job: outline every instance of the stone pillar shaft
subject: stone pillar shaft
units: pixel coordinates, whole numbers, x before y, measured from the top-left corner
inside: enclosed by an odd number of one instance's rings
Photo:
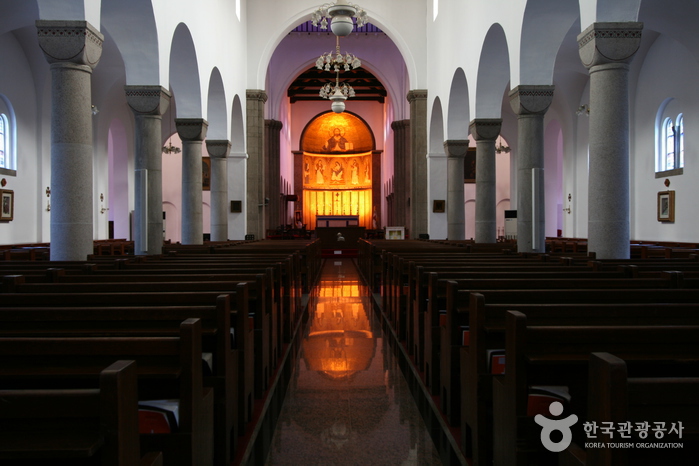
[[[208,125],[207,121],[200,118],[175,118],[176,128],[183,144],[182,153],[182,223],[181,227],[182,235],[182,244],[203,244],[202,187],[202,142],[205,138]]]
[[[231,145],[228,140],[206,140],[206,147],[210,156],[211,164],[211,179],[210,194],[211,198],[210,235],[211,241],[224,241],[228,240],[228,184],[227,180],[228,164],[227,158],[230,152]]]
[[[51,124],[51,176],[52,198],[51,225],[51,260],[86,260],[88,255],[93,253],[93,158],[91,96],[91,75],[101,56],[103,36],[86,21],[54,21],[38,20],[36,24],[40,46],[51,68],[52,101]]]
[[[448,140],[444,142],[444,146],[447,159],[447,234],[448,240],[461,240],[465,239],[465,205],[464,182],[464,162],[466,154],[468,150],[469,140]]]
[[[629,130],[629,88],[628,77],[629,65],[640,45],[642,23],[594,23],[578,36],[580,58],[590,73],[590,96],[588,222],[588,250],[596,253],[596,257],[602,259],[621,259],[630,257]]]
[[[389,226],[409,226],[409,212],[408,203],[410,180],[410,162],[409,153],[410,120],[401,120],[399,121],[394,121],[391,125],[394,132],[394,168],[393,191],[394,195],[393,208],[393,219],[394,225],[386,225]]]
[[[517,246],[519,252],[545,252],[545,212],[543,175],[544,163],[544,116],[553,98],[554,86],[520,85],[511,91],[510,96],[511,107],[518,116],[518,171],[517,184],[518,194],[517,217]],[[534,178],[538,178],[539,182],[535,185]]]
[[[419,234],[428,233],[428,219],[427,165],[427,90],[413,90],[408,93],[407,98],[410,104],[410,148],[411,170],[410,177],[411,181],[410,188],[410,238],[418,238]]]
[[[266,210],[266,223],[269,228],[274,228],[283,223],[287,223],[287,219],[282,220],[282,203],[287,201],[281,198],[280,182],[281,178],[280,165],[280,137],[283,124],[279,121],[275,120],[265,120],[265,130],[266,146],[265,144],[267,173],[266,174],[267,183],[265,197],[270,200]]]
[[[246,94],[247,151],[248,155],[247,168],[247,224],[248,234],[254,234],[256,239],[263,239],[266,234],[266,225],[264,212],[265,206],[264,201],[267,183],[265,165],[265,133],[264,106],[267,99],[266,93],[262,90],[248,90]]]
[[[476,183],[475,242],[480,243],[493,243],[497,242],[496,195],[496,172],[495,143],[500,131],[502,119],[474,119],[470,125],[470,132],[476,142]]]
[[[134,249],[136,255],[153,254],[158,254],[162,253],[163,237],[162,198],[162,115],[167,109],[171,95],[167,90],[157,85],[151,86],[125,86],[125,90],[127,101],[135,116],[135,164],[136,180],[143,176],[146,185],[135,182],[134,231]]]

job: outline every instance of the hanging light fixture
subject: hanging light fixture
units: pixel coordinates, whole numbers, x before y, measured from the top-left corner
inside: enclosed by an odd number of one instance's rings
[[[342,113],[345,109],[345,100],[350,97],[355,97],[355,90],[348,84],[339,82],[339,75],[340,71],[348,71],[351,69],[355,69],[361,66],[361,62],[355,55],[348,53],[344,55],[340,52],[339,35],[336,39],[336,48],[335,53],[331,52],[321,55],[316,62],[316,68],[327,71],[335,71],[336,75],[335,84],[327,83],[321,88],[319,93],[320,97],[328,99],[332,101],[331,109],[336,113]]]
[[[333,71],[337,72],[341,70],[347,71],[361,67],[361,62],[355,55],[348,52],[343,55],[340,50],[339,35],[336,39],[336,48],[334,52],[325,53],[318,58],[316,62],[316,68],[327,71]]]
[[[172,153],[177,154],[181,152],[180,148],[172,145],[171,143],[172,127],[171,129],[172,124],[172,120],[171,119],[169,123],[170,133],[169,131],[170,136],[168,138],[168,143],[167,145],[162,147],[162,152],[166,154],[170,154]]]
[[[498,137],[495,148],[496,152],[499,154],[503,152],[508,154],[511,150],[509,146],[507,146],[503,145],[503,140],[502,136],[498,136]]]
[[[331,22],[330,26],[333,33],[338,36],[346,36],[350,34],[353,28],[353,18],[357,18],[357,27],[362,27],[367,21],[367,13],[361,8],[343,0],[338,0],[333,4],[324,4],[317,9],[312,15],[312,24],[317,27],[320,23],[320,29],[326,30],[328,25],[328,17]]]
[[[355,91],[348,83],[339,83],[339,70],[336,73],[336,80],[334,85],[330,83],[325,84],[321,89],[319,93],[320,97],[331,100],[332,102],[331,109],[336,113],[342,113],[345,109],[345,104],[344,102],[347,98],[355,96]]]

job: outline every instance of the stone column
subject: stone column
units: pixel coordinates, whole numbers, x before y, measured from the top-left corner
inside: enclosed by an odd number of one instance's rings
[[[280,182],[281,175],[280,170],[280,135],[283,125],[280,121],[274,120],[265,120],[265,137],[266,141],[265,150],[265,156],[267,168],[266,176],[267,182],[265,197],[270,200],[266,210],[266,223],[269,228],[275,228],[282,222],[281,217],[282,202],[286,203],[286,199],[282,200],[280,195],[281,191]]]
[[[182,244],[203,244],[202,190],[202,142],[206,137],[208,126],[206,120],[199,118],[176,118],[175,123],[178,134],[182,141],[182,217],[181,228]]]
[[[265,153],[265,133],[264,107],[267,97],[264,90],[248,90],[246,94],[247,152],[248,156],[247,167],[247,228],[248,234],[254,234],[256,239],[263,239],[266,234],[266,225],[264,211],[266,186]]]
[[[448,140],[444,142],[444,147],[447,158],[447,234],[448,240],[461,240],[465,239],[465,210],[464,179],[464,161],[469,145],[469,139],[463,140]]]
[[[621,259],[630,257],[629,156],[629,89],[628,77],[629,65],[640,45],[643,24],[634,22],[594,23],[578,36],[580,58],[590,73],[588,230],[588,250],[596,253],[596,257],[602,259]]]
[[[418,238],[420,233],[428,233],[428,219],[427,171],[427,90],[413,90],[408,93],[407,98],[410,104],[410,146],[411,168],[410,203],[410,238]]]
[[[229,140],[210,140],[206,139],[206,146],[211,162],[211,173],[210,200],[211,204],[210,227],[210,237],[211,241],[224,241],[228,240],[228,184],[227,180],[228,162],[227,158],[230,152],[231,146]]]
[[[518,170],[517,187],[518,191],[517,210],[517,247],[519,252],[545,252],[545,214],[543,173],[544,165],[544,116],[553,99],[554,86],[544,85],[521,85],[510,91],[510,103],[513,110],[518,117]]]
[[[476,141],[476,188],[475,239],[476,243],[493,243],[497,242],[496,197],[496,155],[495,144],[501,128],[502,119],[474,119],[469,126],[470,133]]]
[[[394,195],[393,208],[393,217],[394,225],[386,225],[389,226],[409,226],[409,212],[408,203],[410,180],[410,160],[409,155],[410,145],[410,120],[401,120],[399,121],[394,121],[391,126],[394,132],[394,170],[393,191]]]
[[[101,58],[103,35],[86,21],[36,20],[38,41],[51,70],[51,186],[52,190],[51,231],[51,260],[86,260],[88,255],[93,253],[93,157],[91,97],[91,73]]]
[[[135,200],[133,226],[134,251],[136,255],[158,254],[162,252],[163,239],[162,196],[162,115],[168,108],[171,96],[167,90],[158,85],[145,86],[139,85],[126,85],[125,90],[127,102],[135,115]]]

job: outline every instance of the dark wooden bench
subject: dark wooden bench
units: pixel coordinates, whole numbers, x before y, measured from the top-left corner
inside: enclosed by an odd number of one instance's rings
[[[582,439],[572,444],[559,454],[559,465],[564,466],[598,465],[603,466],[624,466],[638,464],[694,464],[699,450],[699,377],[689,377],[681,372],[660,377],[637,377],[630,374],[625,360],[608,353],[591,353],[589,363],[587,414],[578,423],[588,423],[592,426]],[[637,444],[654,442],[681,443],[681,448],[664,449],[640,448]],[[610,443],[634,443],[632,448],[617,448],[599,447],[600,443]],[[650,427],[642,438],[637,426],[647,422]],[[633,426],[621,436],[617,429],[622,423]],[[662,439],[658,439],[652,429],[662,427]],[[596,428],[613,426],[609,434]],[[595,444],[595,448],[584,448],[587,442]],[[663,422],[663,426],[656,426],[656,422]]]
[[[694,315],[699,298],[696,290],[674,290],[670,293],[666,290],[568,290],[468,290],[456,289],[451,295],[449,309],[455,308],[458,315],[454,317],[459,323],[468,322],[470,341],[468,347],[459,347],[462,443],[466,452],[472,450],[475,462],[485,462],[492,448],[490,416],[493,376],[489,368],[488,351],[505,348],[504,330],[506,311],[518,308],[530,314],[535,322],[571,324],[599,320],[609,323],[622,322],[626,319],[639,322],[647,321],[657,323],[664,319],[671,323],[691,322],[690,317]],[[450,365],[454,369],[454,359]]]
[[[188,318],[199,318],[202,325],[202,347],[204,352],[211,355],[211,366],[205,373],[203,385],[214,388],[215,458],[217,463],[229,462],[237,447],[238,436],[244,433],[245,422],[251,417],[251,412],[245,417],[246,400],[242,399],[246,376],[242,363],[246,356],[245,351],[252,352],[252,342],[246,342],[248,319],[246,312],[231,311],[231,307],[244,309],[246,285],[240,284],[234,294],[226,294],[218,297],[215,306],[143,306],[123,307],[24,307],[14,308],[0,307],[0,337],[74,337],[173,336],[179,333],[180,322]],[[229,299],[239,299],[239,304],[230,307]]]
[[[3,385],[11,389],[28,388],[57,388],[66,383],[73,385],[83,383],[86,389],[96,385],[106,361],[117,359],[136,360],[138,369],[139,401],[155,399],[179,399],[177,432],[158,434],[140,434],[141,452],[162,451],[165,464],[181,465],[213,465],[213,390],[204,387],[202,374],[201,323],[198,319],[187,319],[181,325],[181,334],[176,337],[104,337],[46,338],[16,337],[0,338],[0,375]]]
[[[505,374],[493,379],[493,430],[498,433],[494,438],[494,465],[511,465],[528,464],[531,459],[541,455],[543,449],[532,419],[527,412],[529,387],[536,385],[560,385],[569,387],[572,411],[585,412],[584,407],[576,410],[575,404],[587,401],[587,363],[591,352],[611,352],[637,365],[644,374],[651,374],[665,369],[670,365],[678,365],[691,372],[696,372],[699,365],[699,345],[695,344],[699,336],[699,325],[662,325],[654,326],[632,325],[578,326],[533,326],[528,324],[526,315],[518,311],[508,311],[506,326]]]
[[[162,454],[154,451],[141,457],[138,424],[137,370],[135,361],[120,360],[115,362],[99,373],[99,388],[55,389],[0,389],[2,404],[0,411],[0,460],[4,465],[10,462],[34,460],[55,464],[83,464],[82,461],[95,460],[92,464],[115,466],[162,466]]]

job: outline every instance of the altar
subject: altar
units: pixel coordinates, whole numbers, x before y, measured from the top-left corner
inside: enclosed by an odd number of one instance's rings
[[[355,227],[359,226],[359,215],[317,215],[316,218],[316,228],[327,228],[350,227]]]

